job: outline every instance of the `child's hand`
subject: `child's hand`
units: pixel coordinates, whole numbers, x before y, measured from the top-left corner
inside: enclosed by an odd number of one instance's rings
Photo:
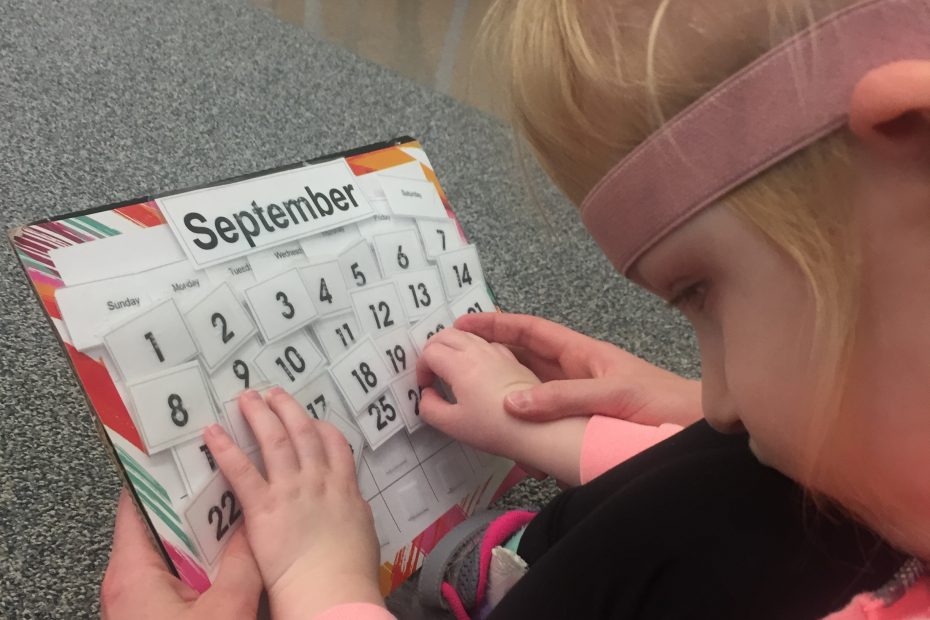
[[[456,403],[449,403],[432,387],[424,389],[420,404],[420,413],[426,422],[453,437],[481,450],[507,457],[553,476],[566,483],[575,484],[579,482],[580,455],[587,419],[578,417],[542,423],[522,420],[504,412],[504,397],[511,392],[530,388],[540,383],[539,379],[528,369],[519,363],[511,351],[501,344],[490,343],[475,335],[449,327],[431,338],[417,364],[418,385],[429,386],[437,376],[451,387]]]
[[[506,414],[503,405],[504,397],[511,392],[527,389],[539,383],[539,379],[528,369],[519,363],[509,349],[502,345],[492,344],[475,335],[449,327],[431,337],[417,363],[417,381],[420,386],[431,386],[437,376],[452,389],[456,402],[451,404],[444,400],[433,387],[425,388],[421,400],[420,411],[425,421],[457,439],[484,451],[513,458],[514,439],[518,438],[527,423]]]
[[[370,509],[359,493],[352,451],[343,435],[332,425],[311,419],[297,402],[281,389],[269,391],[267,404],[255,390],[240,395],[239,404],[259,443],[267,472],[267,482],[248,458],[218,425],[211,426],[205,433],[207,445],[233,489],[243,509],[246,533],[268,591],[272,615],[279,620],[293,617],[309,618],[334,605],[351,602],[383,603],[377,584],[379,550]]]

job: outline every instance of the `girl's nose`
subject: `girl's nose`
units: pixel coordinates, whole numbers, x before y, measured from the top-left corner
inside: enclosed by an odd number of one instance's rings
[[[703,339],[700,343],[702,368],[702,406],[705,419],[715,430],[725,433],[742,432],[744,428],[740,420],[739,412],[729,390],[724,361],[722,342],[706,342],[713,339]]]

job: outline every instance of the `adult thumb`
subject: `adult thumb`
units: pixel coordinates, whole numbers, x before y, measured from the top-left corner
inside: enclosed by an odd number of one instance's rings
[[[598,414],[623,417],[624,404],[630,401],[630,387],[615,379],[604,378],[586,379],[554,380],[540,384],[526,390],[514,392],[507,395],[504,400],[505,410],[513,416],[532,421],[548,421],[565,417]]]
[[[246,539],[244,530],[241,526],[233,535],[223,555],[218,575],[209,589],[201,596],[200,601],[210,612],[211,616],[219,618],[255,618],[258,611],[259,598],[263,588],[263,583],[259,569]]]

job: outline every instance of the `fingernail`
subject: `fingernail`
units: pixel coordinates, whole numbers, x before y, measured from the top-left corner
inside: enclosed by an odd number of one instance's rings
[[[526,410],[529,406],[529,395],[527,391],[519,391],[508,394],[506,398],[511,408],[517,410]]]
[[[250,400],[260,399],[260,396],[257,391],[249,389],[243,392],[241,396],[243,399]]]
[[[281,387],[277,386],[275,386],[268,391],[268,395],[271,396],[277,396],[285,393],[285,392]]]
[[[205,429],[204,434],[216,443],[220,443],[222,446],[222,442],[230,440],[224,429],[218,424],[212,424]]]

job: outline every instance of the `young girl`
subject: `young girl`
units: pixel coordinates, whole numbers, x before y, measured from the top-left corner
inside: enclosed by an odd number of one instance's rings
[[[587,227],[619,271],[682,310],[697,330],[703,365],[701,394],[705,419],[718,431],[747,431],[755,458],[803,484],[821,505],[831,500],[912,557],[886,587],[869,594],[861,583],[821,614],[839,620],[930,617],[930,580],[922,575],[930,552],[930,381],[929,287],[925,281],[930,248],[930,2],[922,0],[743,0],[723,1],[502,0],[487,19],[496,57],[504,61],[515,120],[551,177],[579,207]],[[666,542],[660,566],[650,560],[671,517],[645,490],[644,479],[621,480],[611,473],[579,488],[599,490],[583,518],[540,553],[539,516],[517,512],[475,520],[428,560],[422,578],[449,601],[456,614],[497,603],[491,617],[706,617],[730,598],[743,596],[742,568],[768,559],[751,546],[715,559],[702,537],[708,522]],[[369,514],[357,491],[349,448],[331,426],[310,421],[285,393],[272,394],[267,404],[252,392],[241,403],[266,458],[267,482],[218,427],[207,432],[208,445],[244,506],[247,535],[276,617],[388,619],[374,582],[377,552]],[[420,410],[426,421],[462,441],[517,460],[569,483],[587,482],[623,457],[674,433],[672,425],[649,427],[592,416],[530,422],[508,414],[547,394],[541,381],[561,374],[570,347],[589,359],[589,378],[612,374],[595,347],[546,322],[489,315],[464,318],[432,339],[417,366],[421,385],[438,376],[451,386],[457,403],[446,403],[434,389],[425,390]],[[676,393],[665,413],[647,403],[633,407],[641,422],[654,424],[687,418],[688,387],[659,375]],[[656,508],[651,519],[614,519],[616,497]],[[615,554],[617,533],[650,538],[642,556]],[[668,441],[636,459],[642,469],[660,475]],[[719,592],[702,590],[701,561],[710,573],[727,575]],[[723,510],[716,530],[738,535],[746,524]],[[619,592],[645,574],[641,597],[632,608]],[[700,504],[685,481],[673,493]],[[519,345],[547,342],[549,358]],[[655,602],[674,597],[678,585],[678,613]],[[736,481],[749,494],[761,475]],[[787,587],[780,594],[789,602],[797,592]]]

